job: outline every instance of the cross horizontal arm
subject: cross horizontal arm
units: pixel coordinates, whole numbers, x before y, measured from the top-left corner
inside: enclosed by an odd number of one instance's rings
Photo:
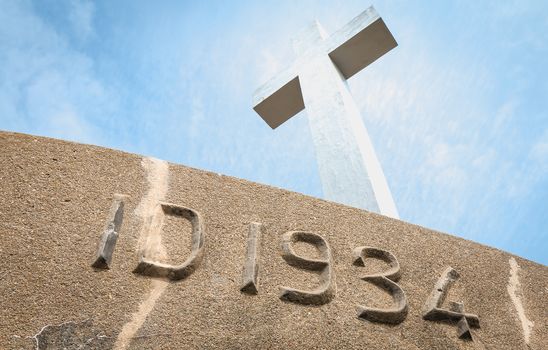
[[[262,86],[255,92],[253,99],[254,110],[259,114],[272,129],[274,129],[299,112],[304,109],[304,104],[299,80],[298,76],[294,73],[293,69],[289,68],[279,73],[278,75]]]
[[[329,56],[346,80],[382,56],[393,48],[397,46],[397,43],[382,19],[373,7],[369,7],[345,26],[341,29],[330,36],[328,46]]]

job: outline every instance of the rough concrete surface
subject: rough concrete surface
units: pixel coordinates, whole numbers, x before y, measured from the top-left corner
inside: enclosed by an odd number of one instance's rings
[[[376,214],[263,185],[117,151],[34,136],[0,132],[0,349],[205,349],[209,348],[234,349],[548,349],[548,267],[488,247]],[[91,267],[104,245],[104,232],[117,232],[108,266]],[[158,278],[133,270],[144,261],[152,266]],[[123,218],[113,221],[113,207],[118,199],[124,202]],[[298,291],[303,299],[279,299],[283,290]],[[375,310],[378,319],[358,317],[359,310]],[[253,281],[257,294],[240,290],[249,280]],[[424,319],[425,307],[432,320]]]

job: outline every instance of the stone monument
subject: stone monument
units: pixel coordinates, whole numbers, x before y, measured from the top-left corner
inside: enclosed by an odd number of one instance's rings
[[[324,197],[337,202],[398,218],[398,213],[382,169],[355,102],[349,90],[346,80],[398,45],[392,35],[373,7],[372,6],[329,37],[317,22],[302,32],[293,43],[297,58],[293,64],[256,91],[254,98],[254,110],[274,129],[306,107],[310,129],[315,148]]]
[[[422,349],[548,349],[548,267],[479,244],[366,211],[275,188],[118,151],[28,135],[0,132],[0,331],[0,349]]]

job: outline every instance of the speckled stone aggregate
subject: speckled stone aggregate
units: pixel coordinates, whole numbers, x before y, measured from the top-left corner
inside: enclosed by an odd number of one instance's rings
[[[169,283],[129,344],[128,349],[537,349],[548,349],[548,267],[514,256],[519,265],[520,296],[527,318],[534,323],[529,342],[525,343],[522,325],[508,291],[511,254],[415,225],[288,191],[178,165],[169,164],[169,188],[165,201],[196,210],[204,218],[206,239],[204,259],[196,271],[185,280]],[[149,187],[140,156],[109,149],[14,133],[0,132],[0,349],[35,349],[37,343],[34,337],[46,326],[50,325],[39,339],[55,348],[65,339],[67,348],[110,348],[151,290],[152,279],[132,272],[138,262],[138,238],[142,222],[134,210]],[[332,301],[321,306],[295,304],[278,299],[281,286],[313,290],[319,283],[315,274],[288,265],[281,257],[281,238],[284,233],[296,230],[313,232],[322,236],[330,245],[336,294]],[[352,266],[352,250],[360,246],[370,246],[392,251],[401,265],[401,277],[398,283],[406,293],[410,312],[402,323],[393,326],[357,319],[356,306],[389,307],[392,303],[389,294],[358,277],[387,269],[387,265],[374,260],[364,267]],[[448,265],[458,271],[461,277],[450,290],[446,301],[463,301],[465,311],[479,316],[481,328],[473,330],[474,342],[457,338],[456,324],[422,320],[422,309],[440,275]],[[115,194],[126,195],[123,221],[109,270],[99,270],[92,267]],[[258,265],[257,295],[240,292],[250,222],[264,224],[257,256]],[[190,250],[190,225],[171,218],[164,227],[171,263],[183,263]],[[295,250],[311,258],[316,252],[308,246],[295,244]],[[54,327],[70,321],[66,330]]]

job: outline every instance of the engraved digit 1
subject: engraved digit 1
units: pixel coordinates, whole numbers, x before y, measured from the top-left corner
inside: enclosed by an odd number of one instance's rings
[[[124,209],[124,202],[123,200],[125,196],[116,194],[111,208],[109,221],[107,227],[102,235],[95,261],[93,262],[92,267],[100,269],[109,269],[111,263],[112,257],[122,224]]]
[[[388,251],[376,248],[366,246],[355,248],[353,252],[353,264],[359,266],[365,266],[365,258],[372,257],[385,261],[390,265],[390,269],[385,272],[361,277],[361,279],[370,282],[375,285],[384,289],[390,293],[396,305],[393,308],[385,309],[372,308],[363,306],[357,306],[358,318],[366,319],[370,321],[395,324],[401,323],[406,318],[408,311],[408,303],[403,289],[396,283],[401,276],[399,263],[394,255]]]
[[[463,304],[459,303],[451,302],[451,309],[449,310],[440,308],[443,303],[452,284],[459,278],[459,274],[452,267],[448,267],[443,273],[437,282],[425,305],[424,310],[423,319],[434,321],[450,321],[457,322],[458,332],[458,338],[472,340],[472,336],[469,327],[470,326],[479,328],[479,319],[477,315],[465,313]]]
[[[161,215],[167,215],[178,216],[189,220],[192,226],[191,253],[184,263],[176,266],[149,260],[143,255],[133,272],[152,277],[166,277],[172,280],[180,280],[185,278],[192,274],[197,269],[203,258],[204,252],[205,234],[205,230],[203,222],[199,213],[189,208],[177,206],[173,204],[164,203],[160,203],[161,207]]]
[[[281,291],[280,299],[292,302],[310,305],[319,305],[326,304],[334,298],[336,292],[331,263],[331,252],[329,246],[323,237],[314,233],[298,231],[291,231],[284,234],[282,238],[282,258],[290,265],[299,268],[314,271],[319,273],[320,281],[320,286],[316,289],[312,291],[307,291],[295,289],[287,287],[281,287]],[[292,248],[292,244],[296,242],[304,242],[312,244],[320,251],[321,259],[310,259],[297,255]]]
[[[243,272],[243,283],[240,290],[245,293],[250,294],[258,294],[258,288],[257,282],[258,272],[258,252],[260,244],[261,235],[263,227],[261,223],[252,222],[249,226],[249,230],[248,234],[247,243],[246,260]]]

